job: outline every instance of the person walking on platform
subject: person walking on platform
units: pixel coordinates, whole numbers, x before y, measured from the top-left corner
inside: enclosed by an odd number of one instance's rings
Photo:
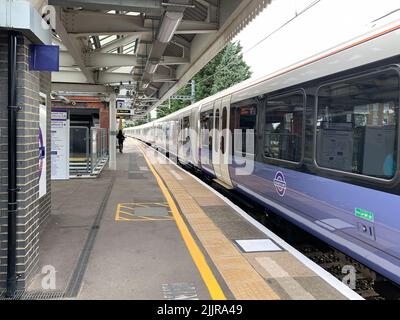
[[[123,143],[125,139],[125,137],[122,130],[119,130],[119,131],[117,135],[118,142],[119,146],[119,150],[121,154],[123,151]]]

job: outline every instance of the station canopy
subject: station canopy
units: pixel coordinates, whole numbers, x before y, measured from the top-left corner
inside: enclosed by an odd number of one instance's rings
[[[52,74],[53,90],[57,92],[90,92],[107,93],[114,92],[116,88],[125,88],[131,96],[136,117],[142,117],[162,103],[184,85],[211,59],[272,1],[270,0],[84,0],[48,0],[48,4],[55,7],[55,19],[53,43],[60,46],[60,72]]]

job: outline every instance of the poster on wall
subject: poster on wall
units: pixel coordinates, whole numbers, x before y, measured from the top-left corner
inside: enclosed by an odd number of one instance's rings
[[[65,110],[53,110],[51,113],[51,136],[52,140],[51,147],[51,176],[52,180],[64,180],[69,179],[69,125],[68,112]]]
[[[40,92],[39,117],[39,177],[39,198],[43,197],[47,192],[46,188],[47,182],[46,171],[47,173],[47,158],[46,160],[47,154],[47,97],[44,93]]]

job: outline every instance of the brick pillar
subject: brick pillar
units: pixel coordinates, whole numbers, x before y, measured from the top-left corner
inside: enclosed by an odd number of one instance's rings
[[[29,70],[29,39],[19,35],[17,53],[17,105],[22,107],[17,116],[17,184],[22,190],[18,192],[17,235],[17,272],[19,276],[17,289],[26,289],[32,276],[37,270],[39,254],[39,227],[49,214],[50,210],[50,157],[48,152],[47,194],[38,201],[39,184],[38,179],[38,164],[39,104],[39,90],[49,95],[51,82],[49,73],[34,72]],[[0,290],[5,288],[6,284],[7,256],[7,197],[8,154],[7,121],[8,113],[7,109],[8,67],[8,43],[7,32],[0,30],[0,167],[0,175],[1,179],[0,188]],[[47,150],[50,150],[50,107],[48,113],[47,136]]]

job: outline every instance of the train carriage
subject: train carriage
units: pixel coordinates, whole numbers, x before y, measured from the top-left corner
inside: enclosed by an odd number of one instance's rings
[[[400,47],[400,25],[398,21],[343,45],[257,80],[248,80],[156,121],[137,127],[125,129],[128,134],[154,145],[182,163],[191,165],[214,177],[227,188],[233,188],[278,213],[290,221],[397,283],[400,284],[400,186],[399,151]],[[149,129],[160,125],[162,134],[170,142],[162,144]],[[243,169],[248,163],[252,164],[247,171]]]

